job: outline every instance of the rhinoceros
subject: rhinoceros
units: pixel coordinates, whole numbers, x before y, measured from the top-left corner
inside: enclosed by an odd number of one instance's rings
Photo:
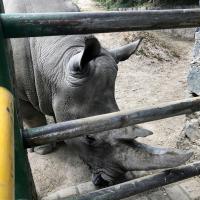
[[[119,111],[115,98],[115,84],[118,68],[118,63],[127,59],[136,51],[142,39],[115,49],[107,50],[101,46],[100,42],[92,35],[68,35],[66,36],[39,37],[31,38],[11,39],[11,44],[13,52],[14,65],[17,83],[17,89],[23,121],[30,127],[45,125],[46,121],[45,115],[53,116],[56,122],[71,120],[113,112]],[[174,149],[153,147],[137,142],[136,137],[144,137],[152,134],[152,132],[136,125],[122,129],[109,131],[94,135],[72,139],[65,142],[78,151],[81,158],[89,165],[92,172],[92,180],[95,185],[110,185],[124,180],[127,171],[138,170],[148,170],[178,166],[188,160],[191,156],[191,152]],[[45,12],[80,12],[79,8],[71,2],[66,0],[4,0],[5,11],[8,13]],[[34,151],[41,154],[48,153],[53,150],[53,144],[40,146],[35,148]]]

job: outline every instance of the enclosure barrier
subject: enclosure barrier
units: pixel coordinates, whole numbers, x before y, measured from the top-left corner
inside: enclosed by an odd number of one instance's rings
[[[154,188],[163,186],[195,176],[200,174],[200,162],[196,162],[196,163],[186,165],[167,170],[150,175],[140,178],[112,186],[99,190],[91,192],[84,194],[79,194],[77,191],[75,195],[68,195],[71,193],[63,191],[60,196],[59,193],[53,193],[50,195],[42,199],[43,200],[55,200],[59,199],[72,200],[120,200],[120,199],[132,196]],[[83,188],[83,183],[82,186]]]
[[[129,111],[123,111],[91,117],[69,121],[57,123],[35,128],[26,129],[23,133],[25,144],[26,147],[30,147],[64,140],[82,136],[85,135],[98,133],[114,129],[117,129],[141,123],[157,120],[170,117],[176,116],[184,114],[190,114],[196,111],[200,110],[200,97],[186,99],[158,105],[141,109]]]
[[[1,14],[1,19],[4,31],[4,35],[9,38],[16,37],[25,37],[57,35],[78,34],[100,33],[109,32],[129,31],[150,30],[162,29],[175,28],[180,28],[195,27],[200,26],[200,9],[178,9],[176,10],[155,10],[143,11],[121,12],[99,12],[89,13],[85,12],[81,13],[74,12],[70,13],[39,13],[17,14]]]
[[[110,12],[88,13],[39,13],[17,14],[0,14],[0,86],[5,88],[13,94],[13,70],[11,54],[9,45],[5,38],[20,37],[43,36],[58,35],[96,33],[138,30],[150,30],[172,28],[183,28],[200,26],[200,9],[182,9],[180,10],[147,11],[125,12]],[[162,185],[167,184],[200,174],[199,163],[169,170],[159,174],[125,183],[100,190],[81,197],[72,197],[69,199],[119,199],[133,195]],[[168,117],[192,112],[200,110],[199,103],[199,98],[192,100],[182,101],[178,103],[174,103],[166,105],[166,111],[163,106],[133,112],[133,119],[124,112],[124,116],[118,116],[118,122],[114,122],[108,120],[109,127],[104,130],[109,130],[115,128],[128,126],[129,124],[135,124]],[[27,161],[27,156],[24,151],[22,135],[20,131],[16,115],[15,116],[15,128],[10,128],[15,132],[15,199],[33,199],[37,198],[32,193],[34,190],[31,184],[31,176],[28,169],[29,165]],[[28,144],[35,140],[31,135],[35,133],[36,137],[40,135],[39,130],[47,130],[57,127],[48,125],[46,128],[31,129],[24,132]],[[76,136],[83,136],[83,131],[87,131],[88,127],[79,123],[80,132],[76,132]],[[4,12],[2,1],[0,0],[0,12]],[[102,130],[101,125],[97,123],[96,130]],[[72,126],[70,134],[75,133]],[[13,162],[9,162],[10,167],[14,164]],[[44,132],[44,138],[49,135]],[[149,113],[155,111],[154,116]],[[57,137],[53,135],[53,142]],[[1,130],[0,135],[2,136],[3,132]],[[92,119],[98,119],[98,116],[94,118]],[[89,125],[93,126],[93,122]],[[10,190],[14,190],[13,186]],[[75,125],[73,120],[72,125]],[[160,182],[157,181],[160,177]],[[57,126],[63,125],[62,123]],[[83,118],[79,122],[84,120]],[[15,112],[16,114],[16,105]]]
[[[0,124],[0,132],[1,130],[0,139],[0,191],[0,199],[13,199],[14,195],[14,183],[13,174],[14,172],[13,168],[14,162],[14,125],[13,104],[13,97],[11,92],[7,89],[3,87],[0,87],[0,119],[1,117]]]
[[[9,43],[5,38],[4,33],[3,35],[2,22],[0,17],[0,87],[6,92],[0,94],[2,99],[5,101],[1,102],[0,111],[0,119],[1,123],[0,128],[0,151],[3,151],[0,156],[0,173],[2,173],[2,177],[0,174],[0,199],[3,200],[21,199],[32,200],[36,199],[35,190],[33,183],[32,177],[29,166],[27,155],[23,145],[22,133],[18,124],[16,104],[14,107],[14,110],[12,110],[12,105],[16,99],[12,97],[14,94],[13,79],[14,79],[12,58],[11,55],[12,55]],[[0,13],[4,11],[2,1],[0,0]],[[2,153],[10,159],[2,161]],[[7,150],[5,149],[6,143],[13,146],[7,146]],[[9,116],[4,113],[9,111]],[[6,105],[6,111],[4,110]],[[6,115],[8,118],[10,119],[6,119]],[[5,103],[3,107],[3,102]],[[5,127],[7,129],[5,132]],[[8,195],[6,197],[3,195]]]

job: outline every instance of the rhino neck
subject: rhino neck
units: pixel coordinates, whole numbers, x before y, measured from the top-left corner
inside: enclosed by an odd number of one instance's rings
[[[31,38],[30,40],[32,56],[35,81],[36,92],[38,98],[39,110],[48,115],[53,115],[52,100],[58,93],[59,88],[63,86],[66,79],[67,73],[67,68],[70,57],[80,52],[82,48],[83,50],[84,44],[84,36],[57,36],[55,37],[45,37]]]

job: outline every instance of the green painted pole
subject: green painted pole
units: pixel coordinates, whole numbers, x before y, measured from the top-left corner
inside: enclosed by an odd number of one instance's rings
[[[27,153],[24,148],[23,143],[23,139],[19,126],[16,113],[16,107],[15,105],[14,118],[14,150],[15,148],[14,157],[14,179],[15,183],[14,192],[15,200],[19,200],[24,199],[29,200],[36,199],[34,192],[34,187],[31,173],[30,172],[30,167],[28,162]],[[14,94],[14,74],[12,58],[11,53],[11,47],[9,44],[9,42],[5,37],[3,33],[2,22],[0,17],[0,87],[2,87],[6,89],[12,94]],[[0,0],[0,13],[3,13],[4,11],[2,0]]]
[[[112,32],[130,31],[151,30],[177,28],[197,27],[200,26],[200,9],[177,9],[173,10],[154,10],[142,11],[120,12],[82,12],[40,13],[30,13],[2,14],[1,17],[3,25],[5,36],[9,38],[16,37],[33,37],[42,36],[61,35],[84,34]]]
[[[151,121],[172,117],[185,114],[193,113],[200,110],[200,97],[195,97],[197,98],[192,98],[169,102],[170,103],[164,103],[135,110],[123,111],[99,115],[85,118],[51,124],[39,127],[27,129],[23,132],[25,144],[26,147],[32,147],[53,142],[56,142],[74,138],[91,134],[98,134],[103,133],[110,130],[122,128]]]
[[[63,196],[59,198],[59,197],[56,199],[71,200],[118,200],[122,199],[153,189],[167,185],[190,178],[196,176],[200,175],[200,162],[196,162],[190,164],[162,171],[155,174],[136,179],[126,182],[105,188],[95,191],[83,194],[81,194],[64,198]],[[176,199],[178,200],[182,199],[181,197]],[[137,199],[134,197],[130,198],[133,199]],[[47,200],[48,198],[44,198],[44,200]],[[50,198],[49,199],[53,199],[55,198]]]

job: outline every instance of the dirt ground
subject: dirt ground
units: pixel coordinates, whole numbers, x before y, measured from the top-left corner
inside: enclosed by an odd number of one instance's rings
[[[165,102],[182,99],[187,96],[186,91],[187,87],[186,80],[187,74],[191,60],[191,57],[193,42],[181,40],[177,38],[172,38],[168,35],[157,32],[127,32],[125,33],[116,33],[98,34],[96,35],[104,47],[109,48],[117,47],[132,41],[137,37],[143,36],[144,39],[139,51],[128,60],[119,64],[118,76],[116,82],[116,100],[121,110],[139,108],[145,106],[154,105]],[[81,161],[75,153],[70,151],[67,146],[63,145],[54,152],[49,155],[41,156],[34,153],[29,153],[29,158],[37,190],[40,196],[44,196],[49,192],[54,190],[61,185],[65,184],[71,186],[81,182],[85,182],[90,180],[90,173],[87,166]],[[143,124],[143,127],[147,128],[153,131],[154,135],[142,139],[142,141],[153,145],[159,145],[169,147],[175,147],[184,126],[185,115],[177,117],[156,121],[149,123]],[[76,3],[78,4],[82,11],[98,11],[103,9],[91,0],[77,0]]]

